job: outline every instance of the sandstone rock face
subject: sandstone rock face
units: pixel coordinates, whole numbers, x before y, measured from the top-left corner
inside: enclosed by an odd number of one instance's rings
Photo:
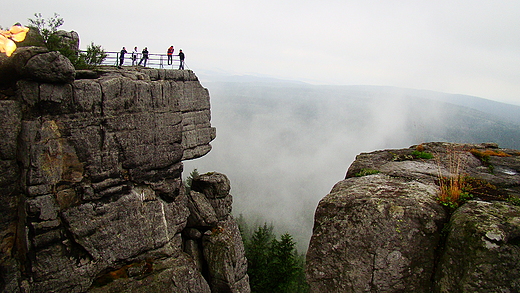
[[[312,292],[518,292],[519,252],[518,240],[520,228],[519,208],[504,200],[518,198],[520,183],[520,151],[499,149],[493,144],[471,145],[461,145],[442,143],[428,143],[416,148],[434,155],[432,159],[422,159],[411,153],[416,149],[388,150],[358,155],[355,161],[348,170],[346,179],[336,184],[328,195],[320,201],[315,214],[315,224],[307,256],[307,276]],[[480,183],[470,191],[476,196],[458,209],[444,207],[438,203],[440,177],[458,177],[458,175]]]
[[[470,201],[454,212],[448,230],[448,237],[446,241],[446,248],[442,255],[437,272],[436,292],[520,292],[520,207],[507,204],[503,202],[494,202]]]
[[[237,224],[230,214],[232,201],[232,197],[229,193],[230,189],[230,181],[223,173],[208,173],[192,179],[192,185],[191,198],[195,198],[194,195],[202,195],[198,199],[196,204],[194,200],[190,206],[191,215],[196,214],[198,219],[210,219],[212,220],[194,221],[188,220],[188,228],[190,228],[189,244],[184,246],[189,248],[194,246],[202,247],[203,255],[193,255],[199,253],[200,249],[190,249],[186,251],[196,259],[202,260],[197,266],[206,266],[210,277],[210,286],[214,292],[250,292],[249,281],[247,274],[247,263],[244,246],[241,240],[241,235]],[[205,207],[191,210],[193,206]],[[218,199],[214,198],[218,193]]]
[[[3,89],[0,104],[2,141],[0,145],[0,292],[249,292],[242,242],[235,223],[231,216],[231,194],[219,194],[224,204],[212,202],[212,194],[204,195],[204,189],[192,196],[187,196],[182,182],[183,160],[198,158],[211,150],[210,142],[215,138],[215,129],[211,127],[209,95],[191,71],[143,69],[139,71],[107,69],[97,70],[98,78],[74,80],[75,73],[60,65],[60,57],[33,47],[19,52],[18,59],[9,60],[19,74],[14,88]],[[53,63],[56,67],[48,66],[45,74],[41,70],[45,65],[41,62]],[[221,189],[217,179],[209,189]],[[219,173],[218,178],[229,182],[226,176]],[[197,215],[195,207],[203,207]],[[225,263],[212,264],[214,259]]]
[[[67,47],[67,46],[72,50],[76,52],[80,51],[79,50],[80,39],[78,33],[74,31],[68,31],[60,30],[56,32],[56,34],[60,39],[61,43],[60,47]]]

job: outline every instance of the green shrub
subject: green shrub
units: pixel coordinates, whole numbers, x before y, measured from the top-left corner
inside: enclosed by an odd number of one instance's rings
[[[96,67],[100,65],[107,58],[107,54],[104,50],[100,45],[96,45],[92,42],[87,48],[86,53],[76,54],[69,54],[65,49],[65,53],[60,50],[60,51],[64,56],[68,57],[76,69],[91,69]]]
[[[520,199],[519,197],[509,196],[507,200],[507,202],[508,202],[514,205],[519,206],[520,206]]]
[[[420,151],[416,150],[412,152],[412,156],[416,157],[414,158],[427,159],[432,159],[434,155],[428,152]]]

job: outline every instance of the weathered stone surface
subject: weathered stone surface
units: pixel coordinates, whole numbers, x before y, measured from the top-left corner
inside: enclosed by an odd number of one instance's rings
[[[111,203],[101,205],[94,203],[86,203],[63,212],[63,216],[75,240],[79,244],[97,261],[116,262],[135,257],[144,252],[154,250],[168,245],[185,226],[188,212],[182,199],[177,202],[169,204],[159,200],[143,201],[138,193],[132,192]],[[176,253],[173,247],[171,254]]]
[[[192,190],[197,191],[204,194],[209,198],[224,198],[228,196],[231,188],[230,186],[230,182],[226,175],[215,172],[203,174],[198,176],[192,180]]]
[[[315,224],[307,256],[307,277],[312,292],[513,292],[519,291],[517,281],[520,268],[518,259],[519,217],[519,208],[510,204],[511,199],[518,201],[520,193],[520,152],[516,150],[502,149],[492,144],[478,144],[427,143],[407,149],[377,151],[358,155],[347,172],[346,179],[336,184],[330,193],[320,201],[315,214]],[[440,192],[439,181],[443,177],[477,182],[465,191],[474,195],[474,200],[464,204],[450,216],[454,209],[441,206],[437,201]],[[433,159],[420,159],[414,150],[433,154]]]
[[[54,83],[69,83],[73,81],[75,77],[75,69],[69,59],[57,52],[50,52],[46,53],[38,54],[29,59],[21,71],[24,77],[36,80],[36,81]]]
[[[240,241],[241,237],[238,225],[231,217],[229,220],[220,222],[218,226],[207,232],[203,237],[204,256],[208,266],[210,277],[210,285],[213,292],[250,292],[247,273],[247,261],[245,257],[245,251],[242,242]]]
[[[330,288],[337,292],[363,292],[367,291],[386,292],[421,292],[430,285],[430,280],[434,267],[435,250],[440,238],[439,233],[446,217],[444,209],[434,201],[436,188],[417,182],[408,182],[383,175],[372,175],[339,182],[325,198],[321,200],[315,215],[315,226],[307,258],[308,272],[309,276],[308,280],[313,292],[329,292]]]
[[[212,292],[250,292],[249,281],[247,274],[247,261],[245,257],[245,252],[238,225],[231,215],[231,207],[232,197],[229,193],[230,183],[226,175],[219,173],[213,172],[193,177],[191,186],[192,190],[189,197],[190,216],[188,220],[188,227],[184,232],[188,239],[184,243],[184,250],[195,259],[199,267],[207,267],[209,271],[209,282]],[[202,247],[203,255],[196,251],[195,247]],[[199,229],[205,232],[201,239]]]
[[[21,116],[22,118],[21,106],[19,102],[10,100],[0,100],[0,125],[3,125],[0,129],[0,135],[2,138],[0,141],[0,159],[5,160],[12,160],[16,158],[17,140],[21,127]]]
[[[205,195],[201,193],[192,190],[188,196],[188,207],[190,211],[190,214],[188,218],[188,227],[212,227],[216,225],[218,221],[215,211],[212,206],[208,201]]]
[[[206,281],[199,272],[192,259],[183,254],[178,257],[150,262],[136,262],[107,275],[105,279],[99,278],[100,283],[105,282],[109,283],[101,287],[94,286],[88,292],[110,293],[127,292],[139,293],[158,292],[175,292],[198,293],[208,293],[212,292]]]
[[[210,292],[211,275],[203,273],[209,265],[203,255],[202,233],[220,225],[219,219],[228,219],[231,209],[230,202],[216,212],[207,195],[199,194],[200,201],[189,199],[214,212],[210,218],[203,212],[205,224],[202,231],[192,228],[184,232],[190,213],[182,179],[183,159],[194,159],[208,152],[215,133],[210,122],[209,92],[201,86],[193,72],[131,68],[127,70],[101,69],[88,79],[74,80],[74,72],[60,54],[38,48],[30,47],[18,51],[12,59],[0,60],[0,76],[12,73],[12,78],[1,83],[9,89],[2,90],[0,110],[4,112],[0,129],[5,137],[0,146],[0,291],[19,292]],[[247,278],[243,276],[230,286],[248,287]],[[242,245],[241,239],[234,237],[228,246]],[[237,262],[245,262],[242,254],[237,254]],[[232,197],[227,192],[222,199]]]
[[[19,47],[11,57],[8,57],[3,54],[0,55],[0,84],[8,85],[15,82],[22,77],[23,73],[23,69],[26,65],[27,61],[38,54],[48,53],[48,49],[41,47]]]
[[[520,292],[520,207],[501,202],[494,202],[470,201],[454,212],[450,222],[446,244],[446,248],[439,263],[437,272],[435,292]]]
[[[79,46],[80,40],[79,35],[77,32],[73,31],[68,31],[60,30],[56,32],[56,34],[60,39],[61,45],[62,43],[61,47],[68,47],[72,50],[76,52],[80,51],[79,50]]]
[[[229,214],[230,216],[232,209],[232,205],[233,199],[231,194],[230,194],[223,198],[208,198],[209,203],[210,203],[214,210],[219,221],[225,221],[227,218]]]
[[[199,271],[203,271],[205,262],[200,241],[192,239],[187,239],[184,243],[184,252],[186,253],[192,258],[196,265]]]

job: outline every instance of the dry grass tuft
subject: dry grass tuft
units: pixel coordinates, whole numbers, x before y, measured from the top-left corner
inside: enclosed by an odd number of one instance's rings
[[[462,203],[470,197],[470,196],[465,190],[467,186],[467,178],[466,174],[462,174],[464,164],[466,163],[467,157],[463,155],[465,152],[461,150],[453,148],[446,149],[446,164],[449,172],[448,176],[443,176],[441,169],[442,163],[440,160],[441,156],[437,156],[439,169],[439,195],[437,199],[443,205],[453,208],[457,208]]]

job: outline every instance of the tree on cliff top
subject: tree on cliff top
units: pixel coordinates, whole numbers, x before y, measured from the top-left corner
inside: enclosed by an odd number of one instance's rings
[[[56,12],[53,16],[47,19],[43,18],[42,13],[34,13],[35,19],[28,18],[30,28],[31,28],[29,36],[26,41],[24,41],[23,46],[43,46],[52,51],[57,51],[69,59],[76,69],[83,69],[95,66],[100,65],[107,56],[106,53],[100,45],[96,45],[92,42],[87,48],[86,53],[79,53],[77,47],[78,45],[75,40],[71,40],[65,39],[58,34],[58,28],[63,25],[64,21]]]
[[[28,18],[30,24],[29,27],[33,29],[37,29],[41,36],[45,45],[48,47],[55,44],[51,44],[56,41],[53,37],[56,33],[58,29],[64,22],[63,18],[59,17],[59,14],[55,13],[54,12],[54,16],[47,19],[43,18],[41,13],[34,13],[35,19]]]

